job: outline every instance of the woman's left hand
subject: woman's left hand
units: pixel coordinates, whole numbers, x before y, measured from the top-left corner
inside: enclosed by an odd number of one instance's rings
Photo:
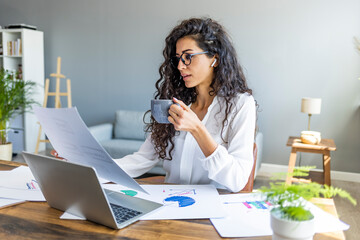
[[[168,119],[174,126],[175,130],[180,131],[180,130],[185,131],[192,132],[196,130],[201,124],[200,120],[197,116],[185,103],[180,100],[173,98],[173,101],[178,104],[172,104],[169,110],[170,117],[169,115]]]

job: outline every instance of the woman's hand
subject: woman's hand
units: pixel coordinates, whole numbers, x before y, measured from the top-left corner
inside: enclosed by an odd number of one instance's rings
[[[172,104],[169,110],[170,117],[169,115],[168,119],[174,126],[175,130],[180,131],[187,131],[192,133],[193,132],[200,127],[202,123],[195,113],[184,103],[180,100],[173,98],[173,101],[178,104]]]
[[[169,115],[168,119],[174,126],[177,131],[181,130],[190,132],[196,140],[203,153],[206,157],[210,156],[216,149],[218,145],[202,123],[196,114],[186,105],[181,101],[175,98],[172,99],[176,104],[171,105],[169,111],[170,117]],[[176,105],[179,104],[180,106]]]

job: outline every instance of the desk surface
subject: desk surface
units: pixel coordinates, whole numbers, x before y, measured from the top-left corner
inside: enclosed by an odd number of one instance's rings
[[[50,207],[46,202],[26,202],[16,205],[0,209],[0,239],[119,239],[123,238],[134,239],[222,239],[219,235],[208,219],[198,220],[163,220],[139,221],[121,230],[115,230],[88,221],[74,220],[60,220],[59,218],[63,212]],[[326,211],[337,216],[335,205],[332,199],[319,199],[314,203]],[[316,234],[314,239],[345,239],[343,231],[327,233]],[[9,170],[21,164],[0,160],[0,170]],[[256,240],[261,239],[271,239],[271,235],[264,237],[255,237],[250,239]],[[142,184],[151,184],[151,183],[138,180]]]

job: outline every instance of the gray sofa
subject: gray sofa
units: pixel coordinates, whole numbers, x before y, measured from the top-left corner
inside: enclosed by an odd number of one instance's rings
[[[109,154],[113,158],[120,158],[137,151],[143,143],[146,137],[146,134],[144,130],[145,125],[143,121],[144,114],[145,112],[136,111],[118,110],[115,115],[115,123],[107,123],[89,127],[89,130]],[[255,172],[255,176],[261,164],[262,156],[262,133],[258,133],[256,137],[256,141],[258,149],[256,169]],[[152,169],[148,172],[154,174],[165,174],[161,162]],[[150,115],[147,113],[145,121],[149,122]]]

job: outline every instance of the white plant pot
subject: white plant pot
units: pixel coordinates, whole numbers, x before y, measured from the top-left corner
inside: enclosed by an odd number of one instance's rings
[[[271,212],[271,217],[270,222],[273,233],[272,239],[275,240],[312,240],[315,232],[314,227],[314,219],[305,221],[293,221],[281,218],[280,214],[276,210]]]
[[[11,161],[12,159],[12,143],[7,143],[5,144],[0,144],[0,160],[4,160]]]

